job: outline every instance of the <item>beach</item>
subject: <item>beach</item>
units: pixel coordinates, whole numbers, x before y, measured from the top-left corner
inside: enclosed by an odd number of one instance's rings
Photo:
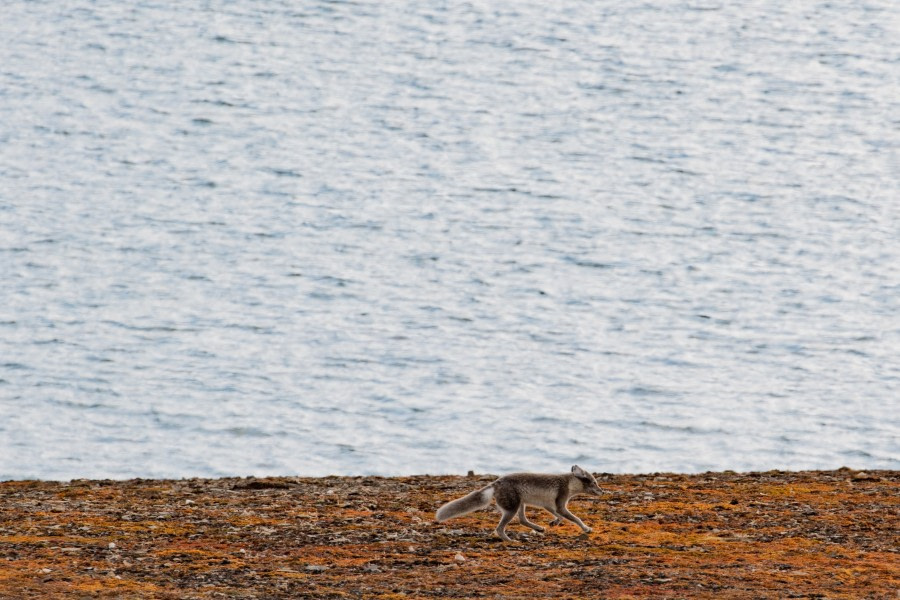
[[[514,541],[505,543],[492,535],[498,515],[492,508],[438,524],[433,513],[440,504],[492,482],[494,475],[382,477],[298,477],[147,480],[8,481],[0,483],[0,598],[555,598],[895,598],[900,584],[900,471],[830,471],[627,475],[597,474],[603,497],[576,496],[568,506],[594,530],[585,536],[570,522],[538,534],[513,522],[508,529]],[[545,526],[550,515],[531,507],[528,518]]]

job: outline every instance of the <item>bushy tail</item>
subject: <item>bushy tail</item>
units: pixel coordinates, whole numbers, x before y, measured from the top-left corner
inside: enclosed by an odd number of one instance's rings
[[[440,522],[478,510],[487,507],[490,503],[494,494],[493,486],[491,485],[471,493],[461,498],[449,502],[440,507],[437,511],[436,516],[436,520]]]

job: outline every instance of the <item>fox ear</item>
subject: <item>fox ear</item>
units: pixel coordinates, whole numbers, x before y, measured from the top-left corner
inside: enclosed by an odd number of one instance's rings
[[[583,471],[579,466],[575,465],[573,465],[571,470],[573,474],[579,476],[583,475]]]

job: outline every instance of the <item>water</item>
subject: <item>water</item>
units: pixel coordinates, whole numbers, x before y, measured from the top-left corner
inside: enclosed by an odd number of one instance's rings
[[[0,45],[0,478],[163,477],[269,474],[388,474],[567,469],[574,461],[596,471],[700,471],[709,469],[900,468],[900,23],[900,5],[890,0],[844,3],[689,0],[644,2],[354,2],[296,1],[115,2],[5,1]]]

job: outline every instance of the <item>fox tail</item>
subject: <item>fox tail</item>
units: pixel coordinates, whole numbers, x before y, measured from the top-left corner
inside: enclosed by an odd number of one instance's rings
[[[436,513],[436,518],[437,522],[441,522],[487,507],[493,498],[494,494],[493,486],[489,485],[479,490],[473,492],[461,498],[449,502],[440,507]]]

